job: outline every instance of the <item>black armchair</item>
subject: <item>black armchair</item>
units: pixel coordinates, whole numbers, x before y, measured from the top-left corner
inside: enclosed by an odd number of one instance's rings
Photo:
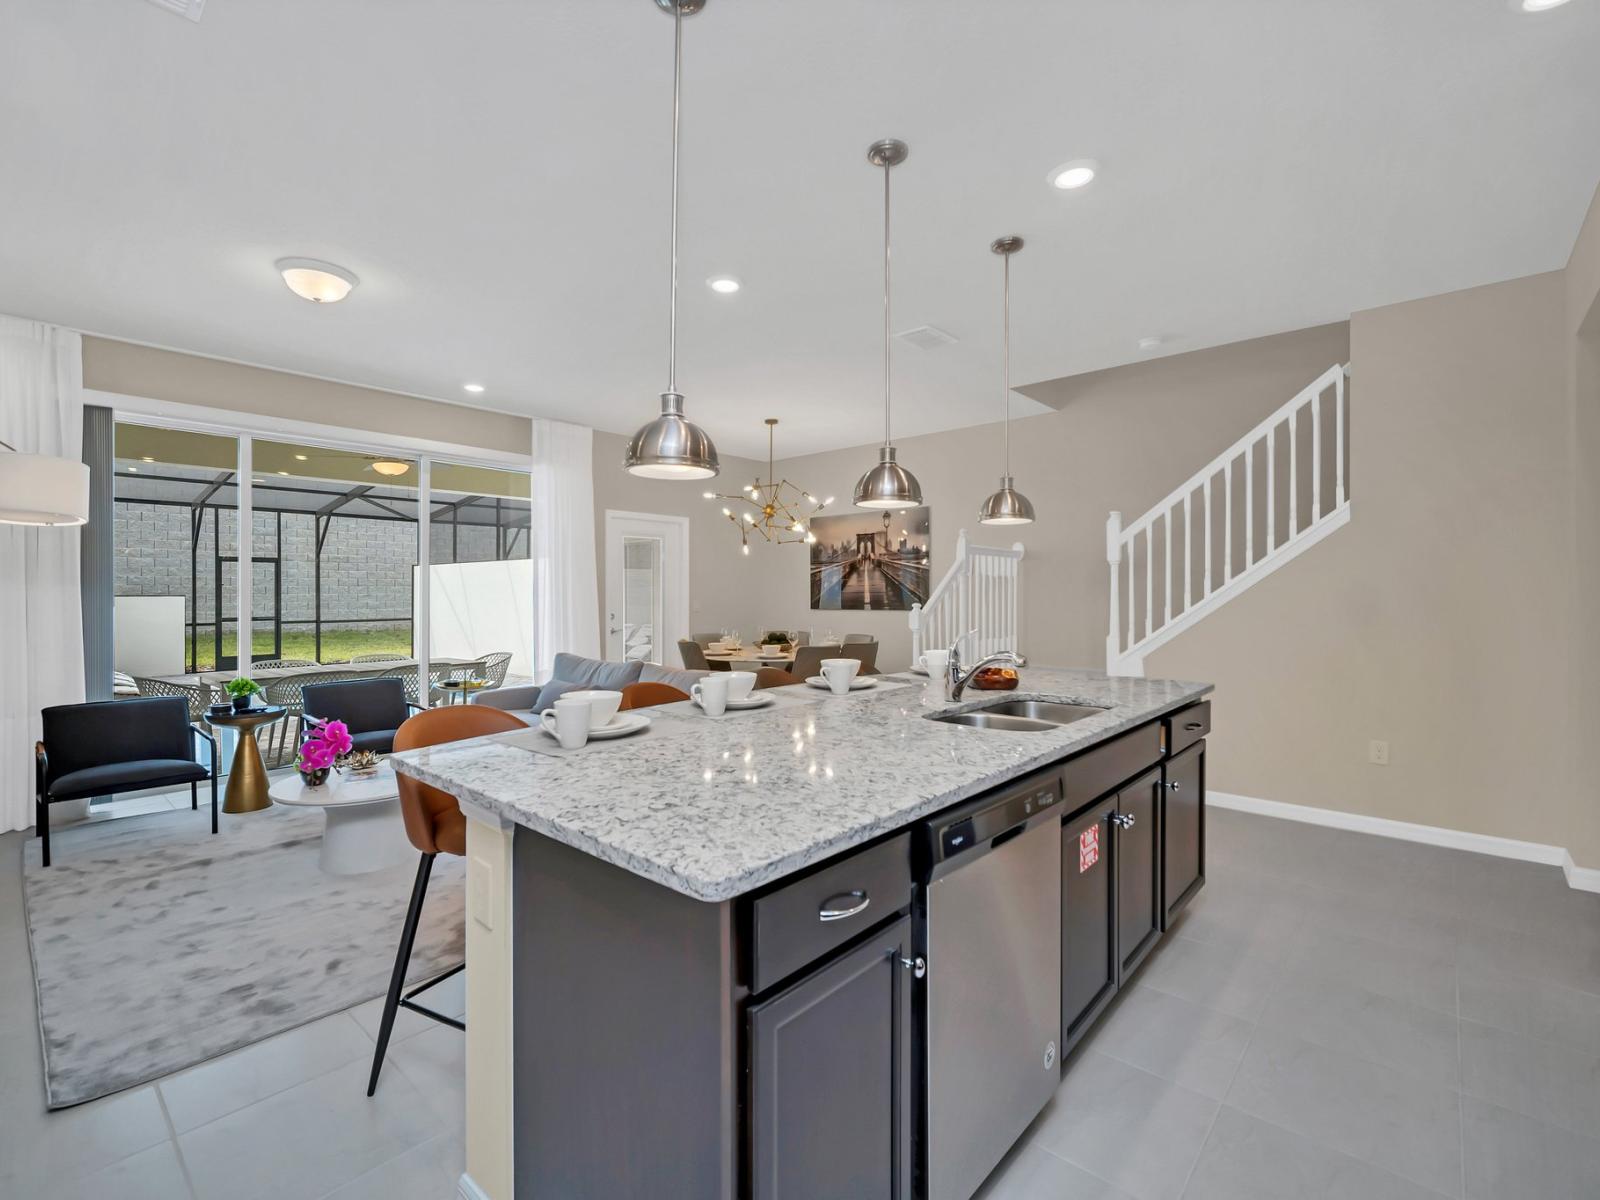
[[[42,865],[50,867],[49,805],[54,802],[188,783],[191,789],[191,807],[198,809],[198,781],[210,778],[212,834],[218,831],[217,783],[219,758],[216,740],[209,732],[189,720],[189,703],[181,697],[153,697],[56,706],[42,710],[43,741],[36,743],[36,827],[42,843]],[[210,743],[210,768],[198,762],[199,740]]]
[[[394,734],[412,712],[421,710],[407,701],[404,682],[398,677],[381,677],[321,684],[307,684],[302,690],[305,719],[334,719],[344,722],[350,732],[354,749],[386,754],[392,752]]]

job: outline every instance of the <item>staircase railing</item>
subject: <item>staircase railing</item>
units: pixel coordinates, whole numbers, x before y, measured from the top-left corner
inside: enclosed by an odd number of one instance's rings
[[[976,630],[962,645],[963,655],[970,660],[1003,650],[1020,650],[1021,563],[1025,552],[1020,541],[1009,548],[971,545],[964,530],[959,532],[955,561],[924,604],[914,604],[909,614],[913,663],[925,649],[949,647],[964,634]]]
[[[1145,656],[1348,522],[1347,395],[1348,364],[1333,366],[1139,518],[1124,527],[1121,512],[1111,512],[1106,525],[1106,550],[1110,576],[1107,672],[1114,675],[1142,675]]]

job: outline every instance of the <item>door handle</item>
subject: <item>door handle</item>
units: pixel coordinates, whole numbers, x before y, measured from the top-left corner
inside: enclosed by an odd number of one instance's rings
[[[864,890],[856,890],[832,896],[824,900],[819,910],[819,921],[826,922],[844,920],[863,912],[870,905],[870,898]]]

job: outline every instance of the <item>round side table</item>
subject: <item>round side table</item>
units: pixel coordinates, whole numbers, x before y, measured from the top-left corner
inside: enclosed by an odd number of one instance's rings
[[[323,872],[334,875],[358,874],[404,863],[417,854],[407,837],[399,806],[397,777],[386,762],[373,775],[365,777],[333,773],[325,784],[308,788],[296,772],[274,782],[269,791],[272,800],[279,805],[322,808],[325,813],[325,826],[319,861]]]
[[[444,680],[437,686],[451,697],[450,703],[468,703],[473,693],[486,689],[490,686],[487,680]]]
[[[280,706],[263,706],[221,714],[208,713],[206,719],[210,724],[238,730],[238,741],[228,779],[222,812],[230,814],[250,813],[270,808],[266,771],[255,735],[257,729],[283,718],[288,710]]]

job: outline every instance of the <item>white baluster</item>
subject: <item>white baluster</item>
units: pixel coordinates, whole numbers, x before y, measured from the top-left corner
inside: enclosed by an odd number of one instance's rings
[[[1183,535],[1184,549],[1184,611],[1192,607],[1192,545],[1191,492],[1186,492],[1183,499],[1184,529]]]
[[[1205,559],[1203,577],[1203,598],[1209,597],[1212,592],[1213,570],[1212,531],[1213,522],[1212,503],[1212,476],[1208,474],[1204,483],[1204,545]]]
[[[1297,441],[1298,409],[1293,409],[1289,415],[1289,473],[1288,526],[1286,543],[1293,541],[1298,532],[1297,509]]]
[[[1321,450],[1321,418],[1320,391],[1313,396],[1311,404],[1312,422],[1312,501],[1311,524],[1321,517],[1321,483],[1322,473]]]
[[[1164,624],[1172,621],[1172,606],[1173,586],[1171,577],[1172,569],[1172,511],[1169,507],[1163,514],[1165,545],[1165,560],[1164,575],[1165,587]]]
[[[1126,644],[1130,650],[1137,640],[1137,630],[1135,620],[1135,586],[1136,558],[1134,540],[1135,535],[1128,535],[1123,543],[1126,552],[1127,568],[1127,617]]]
[[[1145,526],[1144,533],[1146,545],[1145,631],[1146,638],[1153,632],[1153,584],[1154,526],[1152,522]]]
[[[1244,517],[1245,551],[1244,566],[1247,571],[1253,563],[1253,532],[1254,518],[1253,495],[1253,467],[1255,444],[1251,443],[1245,449],[1245,506]]]
[[[1267,472],[1266,491],[1266,553],[1270,555],[1275,548],[1275,511],[1276,505],[1275,482],[1275,444],[1276,422],[1267,430],[1266,451],[1266,468]]]
[[[1342,370],[1335,380],[1335,401],[1336,463],[1335,470],[1336,492],[1336,505],[1342,506],[1346,500],[1345,457],[1345,374]]]
[[[1224,482],[1225,490],[1224,513],[1224,585],[1231,581],[1233,572],[1232,547],[1233,528],[1232,509],[1232,486],[1233,460],[1229,459],[1224,465]]]

